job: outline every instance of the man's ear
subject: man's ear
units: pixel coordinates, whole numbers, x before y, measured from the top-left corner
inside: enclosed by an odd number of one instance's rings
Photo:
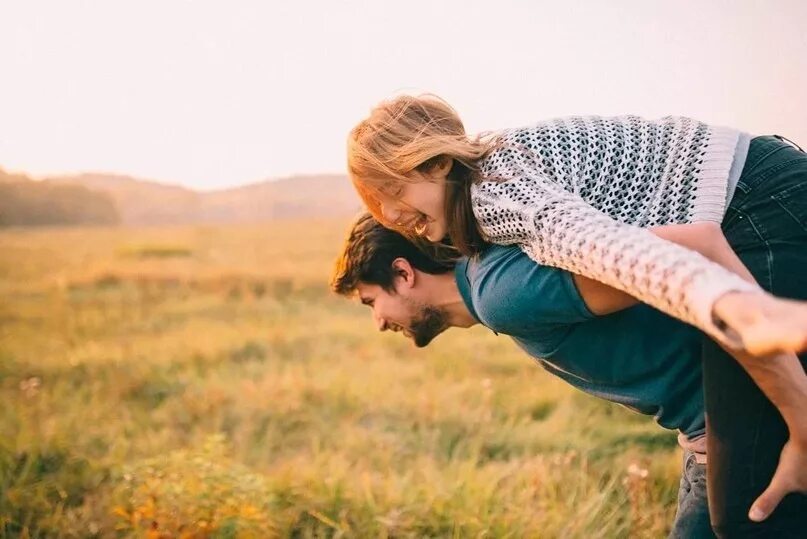
[[[394,280],[396,284],[396,288],[400,286],[408,288],[412,288],[415,284],[416,274],[414,269],[407,259],[399,257],[392,261],[392,268],[394,276]]]

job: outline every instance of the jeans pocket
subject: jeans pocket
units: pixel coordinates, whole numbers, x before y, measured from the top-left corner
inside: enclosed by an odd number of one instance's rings
[[[697,465],[696,456],[694,452],[690,450],[685,450],[684,454],[683,471],[685,475],[689,478],[691,468]]]
[[[805,182],[791,187],[778,193],[773,194],[771,197],[782,209],[787,214],[800,226],[803,232],[807,232],[807,182]]]

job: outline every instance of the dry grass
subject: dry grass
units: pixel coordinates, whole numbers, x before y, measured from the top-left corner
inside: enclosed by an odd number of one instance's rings
[[[665,535],[674,513],[679,467],[675,438],[645,418],[578,393],[545,373],[504,338],[480,328],[452,331],[420,351],[398,336],[376,334],[365,308],[328,294],[326,280],[346,222],[289,222],[259,226],[132,229],[80,229],[7,230],[0,233],[0,537],[657,537]]]

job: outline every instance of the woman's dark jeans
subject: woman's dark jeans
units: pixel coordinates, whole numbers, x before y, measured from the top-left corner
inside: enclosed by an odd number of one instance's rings
[[[708,438],[708,482],[710,515],[713,527],[720,537],[807,537],[807,494],[789,494],[775,511],[764,523],[753,523],[746,516],[755,498],[768,486],[776,467],[781,450],[788,437],[788,431],[780,414],[737,362],[710,340],[705,339],[703,364]],[[724,233],[734,250],[762,287],[778,296],[807,300],[807,154],[774,136],[752,138],[746,163],[722,225]],[[802,366],[807,365],[807,354],[800,356]]]

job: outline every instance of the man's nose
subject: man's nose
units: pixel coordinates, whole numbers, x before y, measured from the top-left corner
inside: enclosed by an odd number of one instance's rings
[[[374,317],[376,324],[378,330],[383,332],[387,329],[387,325],[385,320],[381,317],[374,314]]]

